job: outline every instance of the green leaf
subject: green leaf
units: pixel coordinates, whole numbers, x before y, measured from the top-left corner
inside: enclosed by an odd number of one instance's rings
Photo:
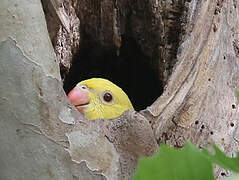
[[[238,102],[239,100],[239,90],[236,90],[236,95]]]
[[[148,158],[141,159],[139,163],[139,167],[137,171],[133,180],[213,180],[213,169],[212,164],[206,156],[202,154],[200,150],[190,143],[186,142],[184,149],[178,149],[170,147],[166,145],[161,145],[160,149],[156,156]]]
[[[225,153],[220,150],[215,144],[211,145],[213,146],[215,152],[214,155],[211,154],[206,150],[204,148],[203,152],[206,156],[211,162],[212,163],[216,164],[225,169],[226,169],[239,173],[239,152],[235,153],[237,154],[236,157],[232,158],[229,157],[225,155]]]
[[[214,149],[215,153],[211,154],[208,150],[204,149],[201,152],[199,149],[189,142],[186,142],[184,148],[180,149],[173,148],[166,145],[161,145],[160,149],[156,156],[148,158],[141,159],[139,163],[139,167],[137,171],[133,180],[213,180],[213,164],[216,164],[223,168],[239,173],[239,152],[237,152],[237,156],[233,158],[226,156],[216,145],[212,145]]]

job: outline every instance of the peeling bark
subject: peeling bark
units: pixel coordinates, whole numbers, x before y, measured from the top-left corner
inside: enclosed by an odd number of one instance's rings
[[[176,1],[108,1],[88,1],[82,0],[62,1],[52,0],[43,2],[49,32],[56,54],[56,58],[49,38],[40,2],[36,1],[29,2],[21,1],[3,0],[0,4],[0,19],[1,23],[0,36],[0,79],[1,83],[0,90],[1,95],[0,102],[0,144],[0,179],[87,179],[130,179],[133,175],[137,166],[137,162],[140,157],[151,156],[157,149],[157,144],[162,142],[181,148],[187,138],[200,147],[208,146],[210,142],[214,142],[230,156],[239,149],[238,112],[238,103],[235,96],[235,91],[239,84],[239,42],[239,19],[238,14],[239,4],[236,0]],[[158,76],[165,86],[163,94],[150,106],[139,113],[132,111],[127,111],[119,118],[109,121],[102,120],[88,121],[69,103],[63,90],[57,60],[60,64],[63,80],[71,66],[72,57],[84,46],[95,44],[103,49],[113,49],[117,54],[122,44],[122,37],[125,35],[132,37],[140,47],[143,53],[149,57],[152,65],[158,70]],[[217,167],[216,172],[217,179],[230,174]]]
[[[38,1],[34,3],[24,2],[20,2],[4,1],[5,5],[1,11],[2,18],[1,22],[4,28],[1,32],[0,37],[0,60],[1,64],[0,71],[0,79],[1,83],[0,90],[1,94],[0,103],[1,114],[0,139],[1,144],[0,149],[0,179],[8,180],[13,179],[83,179],[130,179],[133,175],[137,166],[137,162],[140,157],[153,155],[157,148],[157,144],[150,125],[146,119],[141,115],[133,111],[127,112],[117,119],[110,121],[101,120],[91,121],[86,120],[69,102],[62,87],[61,81],[59,77],[59,67],[55,61],[53,51],[48,35],[41,5]],[[28,36],[23,36],[22,33],[29,33]],[[36,41],[38,42],[37,46],[33,46]],[[35,31],[39,28],[43,31]],[[22,12],[16,16],[15,13]],[[10,19],[12,24],[8,24]]]
[[[69,73],[69,70],[72,64],[72,59],[74,55],[78,52],[80,41],[80,23],[79,19],[76,15],[75,10],[73,6],[74,2],[70,1],[66,1],[50,0],[48,1],[42,0],[43,9],[44,11],[48,30],[51,41],[54,47],[55,53],[60,66],[61,78],[62,76],[63,82],[66,74]]]
[[[60,81],[44,73],[43,68],[24,56],[20,49],[17,46],[16,42],[10,38],[0,44],[0,58],[2,65],[0,71],[5,76],[1,76],[1,82],[6,85],[1,87],[1,129],[0,140],[3,145],[0,150],[2,156],[1,161],[0,175],[1,179],[15,179],[18,177],[25,179],[50,179],[54,177],[58,179],[90,178],[95,179],[131,179],[137,167],[137,162],[140,157],[150,156],[154,154],[158,147],[150,125],[146,119],[138,113],[133,111],[126,112],[120,117],[114,120],[102,120],[88,121],[70,104],[66,97]]]

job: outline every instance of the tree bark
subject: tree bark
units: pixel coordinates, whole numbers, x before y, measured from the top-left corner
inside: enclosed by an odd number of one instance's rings
[[[238,77],[239,73],[238,48],[238,30],[235,29],[239,26],[238,11],[238,2],[234,1],[199,1],[190,3],[188,14],[192,19],[188,19],[187,26],[191,28],[188,30],[181,44],[178,48],[177,59],[177,63],[168,82],[164,92],[154,104],[147,109],[154,118],[153,128],[157,139],[172,145],[182,147],[186,138],[201,147],[207,147],[209,142],[214,142],[224,151],[230,156],[235,156],[235,152],[239,150],[238,137],[238,122],[239,118],[238,109],[238,103],[234,93],[239,86]],[[219,180],[223,176],[231,174],[221,169],[217,169],[216,176]]]
[[[1,95],[0,102],[1,115],[0,138],[1,145],[0,148],[0,179],[8,180],[13,179],[57,179],[61,180],[66,179],[130,179],[133,175],[137,165],[137,161],[140,157],[152,155],[158,147],[149,123],[143,116],[136,112],[130,111],[126,113],[117,119],[110,121],[101,120],[95,121],[87,121],[69,102],[62,87],[59,70],[48,35],[41,5],[39,1],[11,1],[5,0],[1,2],[1,22],[2,26],[0,38],[0,63],[1,85],[0,89]]]
[[[238,30],[239,22],[239,4],[236,0],[174,1],[139,1],[135,2],[123,0],[117,1],[94,1],[76,0],[67,2],[63,1],[43,1],[49,33],[54,46],[53,50],[47,30],[40,1],[24,1],[2,0],[0,4],[0,20],[1,24],[0,33],[0,79],[1,83],[0,90],[1,95],[0,100],[0,179],[70,179],[131,179],[137,166],[137,162],[140,157],[153,155],[157,148],[157,143],[163,142],[181,148],[187,138],[200,147],[208,147],[210,142],[214,142],[230,156],[239,149],[238,110],[238,103],[235,96],[235,91],[239,85],[239,34]],[[159,78],[164,84],[164,92],[152,105],[138,113],[134,111],[127,111],[120,117],[111,121],[100,120],[92,121],[85,120],[68,101],[63,90],[58,62],[62,69],[63,80],[72,65],[71,60],[82,42],[92,44],[96,43],[107,49],[113,48],[117,51],[122,45],[122,37],[123,33],[133,37],[144,53],[152,59],[152,65],[159,70]],[[215,173],[218,179],[231,173],[218,168]]]

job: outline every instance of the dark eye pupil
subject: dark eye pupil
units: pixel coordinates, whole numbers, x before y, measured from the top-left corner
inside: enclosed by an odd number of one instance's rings
[[[106,92],[104,95],[104,97],[103,97],[106,102],[110,102],[112,99],[112,95],[110,93]]]

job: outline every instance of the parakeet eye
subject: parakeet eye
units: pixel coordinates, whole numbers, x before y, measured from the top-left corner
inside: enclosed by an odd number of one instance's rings
[[[103,97],[106,102],[111,102],[113,98],[111,94],[108,92],[106,92]]]
[[[106,104],[109,105],[113,104],[114,100],[114,98],[111,92],[109,91],[104,91],[100,96],[101,101]]]

